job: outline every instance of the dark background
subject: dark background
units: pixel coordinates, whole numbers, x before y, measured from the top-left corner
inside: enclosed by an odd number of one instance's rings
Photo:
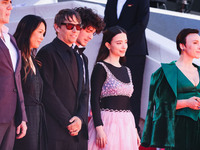
[[[151,0],[154,1],[166,1],[166,4],[167,10],[171,10],[176,11],[177,9],[177,5],[176,1],[178,0]],[[190,13],[200,15],[200,0],[193,0],[193,3],[192,8]],[[58,2],[69,1],[73,1],[71,0],[58,0]],[[80,1],[86,1],[84,0],[77,0]],[[91,3],[93,3],[92,1]]]

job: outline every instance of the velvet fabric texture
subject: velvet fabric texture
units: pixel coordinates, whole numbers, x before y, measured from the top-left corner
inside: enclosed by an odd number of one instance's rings
[[[192,98],[190,97],[197,96],[195,97],[200,97],[200,83],[199,83],[196,85],[195,85],[183,74],[181,70],[177,67],[178,71],[178,78],[177,83],[178,81],[177,86],[178,86],[177,91],[178,92],[177,97],[178,100]],[[200,111],[198,110],[191,109],[187,107],[185,108],[184,108],[176,110],[176,115],[186,116],[194,120],[195,121],[197,121],[200,117]]]
[[[142,138],[142,146],[149,147],[159,147],[164,148],[175,147],[175,116],[176,112],[177,94],[177,82],[178,70],[176,66],[174,61],[169,64],[162,64],[162,65],[156,72],[152,74],[150,86],[149,101],[146,119],[145,121],[144,130]],[[199,66],[196,66],[198,69],[199,70]]]
[[[190,118],[186,116],[176,116],[175,123],[175,147],[171,148],[165,148],[165,150],[198,150],[200,147],[200,120],[196,121],[191,118]]]

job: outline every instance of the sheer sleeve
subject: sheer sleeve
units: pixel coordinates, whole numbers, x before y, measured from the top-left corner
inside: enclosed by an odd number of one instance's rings
[[[91,105],[93,117],[95,127],[98,126],[103,125],[102,118],[101,120],[100,107],[100,97],[103,84],[106,78],[106,72],[102,65],[98,64],[96,64],[93,70],[91,78]]]

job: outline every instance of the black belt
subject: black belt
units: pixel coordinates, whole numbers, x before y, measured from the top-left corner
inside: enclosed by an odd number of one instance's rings
[[[101,109],[118,110],[118,111],[125,110],[129,110],[131,109],[130,98],[127,96],[109,96],[111,97],[106,97],[101,99],[100,106]]]

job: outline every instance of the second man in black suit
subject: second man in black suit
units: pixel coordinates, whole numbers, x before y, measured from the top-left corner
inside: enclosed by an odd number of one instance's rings
[[[83,72],[84,82],[84,86],[83,86],[86,91],[85,91],[89,96],[89,80],[88,63],[88,59],[86,55],[82,52],[85,50],[85,46],[87,45],[90,40],[92,40],[95,34],[99,34],[103,29],[104,28],[104,24],[103,19],[90,8],[84,7],[78,7],[78,8],[73,9],[79,13],[82,21],[82,28],[78,37],[75,44],[77,45],[75,46],[74,44],[74,48],[80,56],[82,60],[83,64]],[[81,144],[79,149],[82,150],[83,148],[87,149],[87,139],[83,138],[85,134],[81,132],[79,134],[81,140],[80,143]],[[85,124],[81,127],[83,128],[87,128],[87,124]]]

